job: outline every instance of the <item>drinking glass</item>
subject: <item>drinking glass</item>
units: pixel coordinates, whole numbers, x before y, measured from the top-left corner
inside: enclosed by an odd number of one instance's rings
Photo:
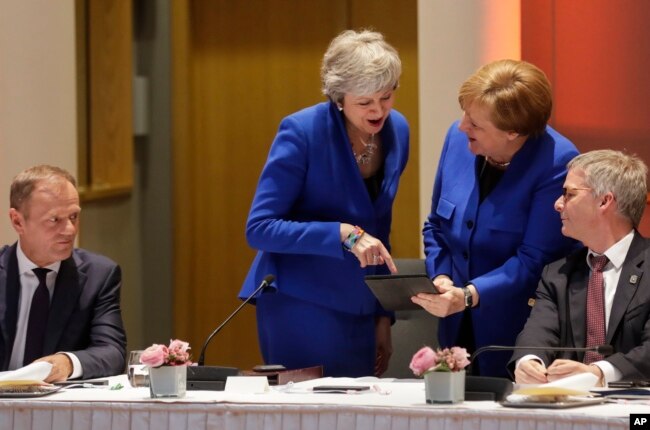
[[[129,356],[127,373],[129,382],[132,387],[149,387],[149,374],[148,367],[140,363],[140,358],[144,350],[135,350],[130,352]]]

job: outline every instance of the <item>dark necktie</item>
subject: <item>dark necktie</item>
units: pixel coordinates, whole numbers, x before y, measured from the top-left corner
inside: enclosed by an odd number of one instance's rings
[[[591,254],[590,261],[592,269],[588,284],[587,297],[586,324],[586,347],[599,346],[605,343],[606,328],[604,292],[603,269],[608,262],[608,258],[604,255],[596,257]],[[603,359],[602,355],[592,351],[585,352],[584,363],[588,364]]]
[[[50,300],[49,292],[46,285],[46,274],[51,270],[42,268],[35,268],[33,271],[39,280],[39,284],[33,296],[30,309],[25,344],[25,348],[23,364],[26,365],[43,356],[43,344],[49,311]]]

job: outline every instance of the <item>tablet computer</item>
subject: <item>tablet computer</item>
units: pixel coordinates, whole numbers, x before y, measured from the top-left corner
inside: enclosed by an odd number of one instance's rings
[[[384,308],[391,311],[421,309],[421,307],[411,301],[411,297],[423,292],[426,293],[437,294],[438,292],[430,279],[424,274],[395,274],[391,275],[371,275],[365,277],[365,282]]]

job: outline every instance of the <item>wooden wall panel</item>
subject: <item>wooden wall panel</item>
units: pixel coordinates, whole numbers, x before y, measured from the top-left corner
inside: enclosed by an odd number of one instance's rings
[[[302,108],[324,100],[320,90],[319,68],[323,53],[334,36],[349,26],[353,2],[342,0],[289,1],[285,0],[257,0],[244,2],[195,0],[173,2],[173,48],[174,172],[175,308],[175,336],[189,340],[197,357],[203,339],[240,303],[236,297],[254,255],[245,240],[245,224],[257,181],[279,123],[283,117]],[[248,368],[260,362],[253,306],[245,308],[214,340],[206,355],[206,363]],[[403,248],[412,247],[417,255],[420,227],[417,220],[417,198],[411,197],[413,223],[402,237]],[[412,20],[399,20],[411,26],[405,33],[415,35],[415,12],[414,7]],[[413,75],[404,81],[405,92],[413,90],[416,79]],[[399,27],[395,22],[390,29],[398,41]],[[416,53],[415,45],[404,52]],[[387,13],[382,22],[391,22]],[[409,174],[416,180],[416,169]],[[417,196],[417,185],[413,188],[413,196]],[[410,72],[416,73],[416,66],[411,66]],[[416,98],[411,105],[418,107]]]
[[[79,132],[88,134],[80,136],[81,148],[79,153],[81,197],[84,201],[98,197],[120,195],[130,192],[133,184],[133,137],[132,114],[132,12],[131,1],[113,0],[99,1],[77,0],[78,19],[86,19],[81,25],[85,30],[86,42],[77,42],[78,48],[87,50],[79,53],[79,61],[86,65],[79,78],[84,81],[78,87],[81,97],[86,96],[86,101],[80,100],[80,119]]]

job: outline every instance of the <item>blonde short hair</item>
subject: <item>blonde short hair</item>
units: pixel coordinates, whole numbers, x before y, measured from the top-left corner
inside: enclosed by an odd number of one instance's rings
[[[383,35],[377,32],[366,30],[357,31],[351,30],[345,30],[333,39],[324,55],[321,68],[322,93],[336,103],[341,103],[345,94],[368,95],[384,90],[397,88],[401,70],[401,61],[396,50],[384,40]]]
[[[585,174],[585,181],[587,186],[592,189],[592,195],[597,198],[609,192],[613,194],[616,200],[618,209],[621,215],[629,219],[633,226],[638,227],[646,205],[647,195],[647,177],[648,169],[646,165],[639,157],[618,151],[606,149],[591,151],[578,155],[566,165],[568,169],[581,169]]]
[[[489,109],[491,113],[491,122],[499,129],[505,131],[514,131],[522,135],[538,136],[544,132],[552,110],[552,97],[551,86],[544,73],[534,65],[526,62],[506,59],[493,62],[481,67],[461,85],[458,98],[460,106],[464,110],[473,103],[477,103],[481,106]]]

